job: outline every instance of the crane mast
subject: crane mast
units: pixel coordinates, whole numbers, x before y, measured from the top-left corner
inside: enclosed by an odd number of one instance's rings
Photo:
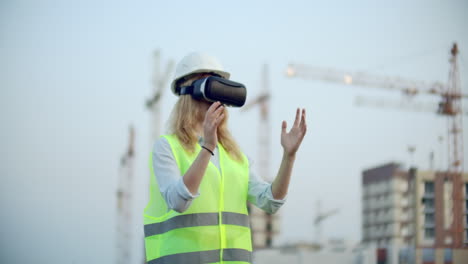
[[[133,193],[134,171],[135,154],[134,143],[135,137],[134,128],[130,126],[129,137],[129,143],[127,151],[125,152],[120,161],[118,188],[116,193],[117,197],[117,230],[116,249],[117,255],[116,257],[117,263],[130,263],[131,255],[132,233],[131,224],[132,226]]]
[[[458,58],[457,56],[459,52],[457,45],[455,43],[451,49],[450,68],[447,91],[444,95],[441,102],[439,104],[439,109],[438,113],[448,116],[448,139],[449,147],[448,151],[449,155],[449,172],[453,172],[461,175],[463,171],[463,128],[462,107],[460,78],[458,66]]]
[[[161,63],[161,55],[159,50],[154,51],[154,66],[152,78],[153,92],[151,96],[146,102],[146,108],[150,111],[151,115],[150,120],[150,140],[151,146],[160,134],[161,128],[161,103],[160,101],[165,91],[170,75],[173,70],[174,66],[173,60],[169,60],[164,71],[162,70]]]

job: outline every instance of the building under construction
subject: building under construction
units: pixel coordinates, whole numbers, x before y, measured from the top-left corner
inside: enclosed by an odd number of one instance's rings
[[[405,171],[399,164],[390,163],[374,168],[365,170],[362,175],[362,237],[363,243],[380,248],[378,256],[379,263],[447,263],[460,264],[468,263],[468,173],[459,174],[455,173],[431,171],[418,171],[415,167]]]

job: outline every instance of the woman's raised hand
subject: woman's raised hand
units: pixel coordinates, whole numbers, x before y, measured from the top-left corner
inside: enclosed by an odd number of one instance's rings
[[[219,102],[215,102],[209,107],[205,115],[205,118],[203,123],[204,139],[206,147],[213,151],[216,146],[218,142],[217,133],[217,129],[219,125],[225,116],[224,111],[224,106]]]
[[[305,135],[307,130],[306,119],[306,112],[304,108],[302,111],[298,108],[296,112],[296,115],[294,123],[290,131],[286,133],[287,124],[285,120],[282,123],[281,144],[283,147],[285,154],[290,156],[294,156],[298,149]]]

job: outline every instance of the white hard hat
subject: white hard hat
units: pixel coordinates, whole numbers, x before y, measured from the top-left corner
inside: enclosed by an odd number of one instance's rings
[[[226,79],[229,79],[231,73],[226,72],[221,64],[215,57],[202,53],[194,52],[187,55],[177,64],[174,77],[171,85],[171,89],[174,94],[178,95],[178,91],[176,91],[176,83],[181,79],[189,75],[196,73],[215,73]]]

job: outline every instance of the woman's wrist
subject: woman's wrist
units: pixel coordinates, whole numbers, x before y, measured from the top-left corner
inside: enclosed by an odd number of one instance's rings
[[[284,150],[283,153],[283,159],[289,160],[290,161],[294,161],[296,157],[296,152],[288,152]]]
[[[202,145],[207,148],[211,151],[214,152],[214,150],[216,146],[215,144],[206,143]]]
[[[207,151],[213,156],[214,156],[214,152],[210,149],[207,147],[203,145],[204,146],[200,146],[205,150]]]

